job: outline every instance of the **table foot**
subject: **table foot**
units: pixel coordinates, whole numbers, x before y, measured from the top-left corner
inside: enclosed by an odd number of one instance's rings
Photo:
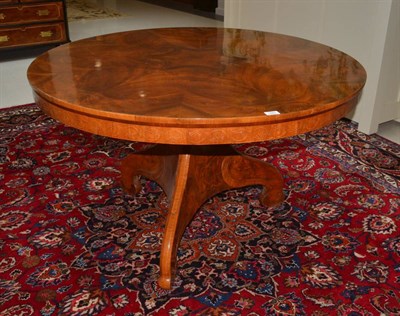
[[[252,185],[263,185],[263,192],[260,199],[265,206],[273,206],[283,201],[283,178],[275,167],[265,162],[250,157],[244,156],[235,151],[229,146],[203,146],[199,147],[181,146],[158,146],[147,152],[130,155],[123,162],[121,168],[123,186],[135,194],[140,190],[139,176],[143,176],[158,183],[167,195],[170,205],[165,226],[160,258],[160,276],[158,282],[161,287],[170,290],[176,271],[177,250],[184,231],[197,211],[206,200],[218,193],[227,190]]]

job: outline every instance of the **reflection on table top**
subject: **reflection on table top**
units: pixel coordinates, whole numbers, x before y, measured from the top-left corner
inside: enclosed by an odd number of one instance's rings
[[[255,125],[267,125],[272,122],[297,120],[333,110],[349,101],[353,105],[365,83],[366,75],[364,68],[352,57],[333,48],[299,38],[259,31],[217,28],[167,28],[132,31],[99,36],[70,43],[51,50],[37,58],[29,67],[28,78],[38,99],[86,115],[139,124],[169,126],[182,128]]]

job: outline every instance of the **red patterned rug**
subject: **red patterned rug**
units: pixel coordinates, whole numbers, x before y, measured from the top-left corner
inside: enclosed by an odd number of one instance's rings
[[[167,204],[166,196],[154,182],[143,180],[143,190],[136,196],[129,195],[121,189],[119,168],[120,160],[130,153],[145,148],[145,144],[125,142],[92,135],[67,127],[47,117],[34,104],[0,110],[0,315],[122,315],[126,316],[159,315],[400,315],[400,146],[374,135],[370,136],[358,132],[353,122],[342,120],[316,132],[287,139],[238,146],[239,150],[273,164],[281,170],[285,181],[285,201],[280,207],[268,208],[261,206],[258,199],[261,189],[257,186],[224,192],[208,200],[199,211],[185,233],[178,254],[179,269],[175,286],[171,291],[161,290],[157,284],[159,252]]]

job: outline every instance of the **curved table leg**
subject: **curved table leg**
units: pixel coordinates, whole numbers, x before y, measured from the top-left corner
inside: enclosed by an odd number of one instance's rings
[[[160,261],[160,271],[159,284],[162,288],[170,289],[176,272],[176,264],[177,250],[184,231],[191,221],[194,215],[205,201],[216,194],[225,190],[258,184],[263,186],[263,193],[260,201],[267,206],[272,206],[283,201],[283,178],[277,169],[271,165],[259,160],[241,155],[228,146],[187,147],[165,146],[159,146],[149,152],[128,156],[122,163],[122,182],[124,187],[131,190],[135,193],[140,189],[139,176],[142,175],[157,182],[164,190],[169,199],[170,203],[161,250]]]
[[[129,155],[122,161],[121,170],[121,179],[122,185],[126,191],[135,194],[139,192],[141,188],[140,180],[140,176],[143,176],[158,183],[163,189],[170,201],[171,201],[174,187],[175,175],[180,149],[180,147],[172,146],[165,146],[159,145],[143,153],[137,153]]]

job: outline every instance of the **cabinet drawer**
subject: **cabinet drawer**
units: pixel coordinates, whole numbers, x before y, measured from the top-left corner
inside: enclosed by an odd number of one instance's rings
[[[22,24],[36,22],[50,21],[59,20],[63,20],[64,18],[63,6],[61,2],[54,2],[56,3],[51,3],[25,6],[23,5],[4,7],[0,7],[0,26]]]
[[[65,27],[63,23],[51,23],[53,24],[41,25],[36,25],[17,28],[7,28],[0,29],[0,48],[7,48],[45,44],[58,43],[62,43],[67,41]]]

